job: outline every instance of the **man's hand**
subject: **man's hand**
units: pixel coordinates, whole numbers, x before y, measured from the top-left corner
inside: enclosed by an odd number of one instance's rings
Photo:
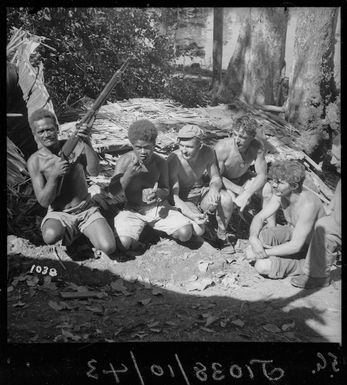
[[[205,214],[201,214],[195,213],[191,215],[190,218],[191,219],[196,223],[199,225],[202,225],[206,223],[208,219],[208,216]]]
[[[144,167],[143,164],[136,159],[134,159],[129,165],[125,171],[123,177],[125,179],[130,179],[139,174],[139,173],[144,171]]]
[[[53,164],[50,174],[52,177],[57,178],[64,175],[68,173],[69,169],[69,165],[68,161],[62,159],[55,155],[52,155],[50,160],[51,162],[52,159],[52,163],[50,162],[48,163],[51,165]]]
[[[240,212],[244,212],[243,211],[245,207],[249,202],[250,198],[250,194],[246,191],[243,191],[234,201],[235,204],[240,208]]]
[[[84,142],[90,146],[91,146],[90,135],[90,131],[91,131],[90,127],[86,126],[88,125],[84,123],[78,129],[76,133],[77,136]]]
[[[252,249],[252,250],[256,259],[261,259],[269,257],[266,255],[262,242],[257,238],[251,238],[249,239]]]
[[[215,188],[214,187],[210,187],[207,197],[207,203],[211,205],[216,205],[219,203],[220,199],[220,191],[219,191]]]

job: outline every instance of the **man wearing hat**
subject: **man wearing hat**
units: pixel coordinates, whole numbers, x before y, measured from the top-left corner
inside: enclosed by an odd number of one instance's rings
[[[235,120],[233,125],[234,135],[230,138],[223,139],[217,142],[215,146],[215,151],[222,180],[225,187],[231,195],[236,206],[238,206],[241,213],[249,202],[254,193],[262,191],[263,207],[269,202],[271,195],[271,188],[269,184],[266,184],[267,172],[267,164],[265,158],[265,153],[262,142],[256,136],[256,132],[257,122],[251,117],[244,115]],[[254,163],[255,172],[250,172],[250,166]],[[231,218],[227,218],[228,223]]]
[[[216,219],[218,224],[217,235],[221,247],[228,244],[225,218],[230,217],[230,212],[232,205],[232,199],[225,189],[222,190],[222,181],[218,169],[215,154],[212,148],[202,143],[202,131],[198,126],[189,124],[182,127],[178,133],[178,137],[179,149],[170,154],[168,158],[170,186],[172,197],[176,207],[180,209],[183,214],[190,219],[196,234],[200,236],[204,233],[207,219],[207,213],[216,213]],[[209,186],[204,186],[203,175],[207,172],[210,179]]]

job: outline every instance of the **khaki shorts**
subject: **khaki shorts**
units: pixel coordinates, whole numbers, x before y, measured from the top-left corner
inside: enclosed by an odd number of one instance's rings
[[[184,226],[191,224],[190,220],[167,202],[163,202],[158,205],[157,203],[142,206],[135,210],[129,208],[122,211],[114,218],[114,226],[118,237],[125,236],[133,239],[138,240],[144,228],[147,224],[156,230],[165,232],[166,234],[170,235]]]
[[[41,225],[41,231],[45,222],[49,219],[54,219],[59,221],[65,227],[65,231],[63,241],[65,245],[70,245],[77,238],[80,233],[84,233],[84,231],[90,224],[96,220],[100,219],[104,219],[100,212],[98,207],[95,207],[93,203],[89,197],[78,205],[74,207],[60,212],[51,210],[48,211],[46,215],[43,219]]]

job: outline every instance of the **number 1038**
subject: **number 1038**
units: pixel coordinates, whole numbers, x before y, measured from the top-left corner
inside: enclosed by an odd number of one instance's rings
[[[30,273],[36,272],[36,273],[45,275],[48,274],[53,277],[56,276],[57,276],[57,270],[54,268],[50,268],[47,266],[43,266],[43,267],[39,265],[32,265],[31,270],[30,268]]]

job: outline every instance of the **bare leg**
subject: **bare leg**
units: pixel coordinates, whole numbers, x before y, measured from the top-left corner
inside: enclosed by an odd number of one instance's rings
[[[49,245],[52,245],[63,239],[65,231],[65,227],[63,226],[59,220],[53,219],[47,219],[44,223],[42,227],[42,236],[45,243]]]
[[[225,190],[221,190],[221,198],[220,203],[217,208],[216,217],[216,218],[218,225],[218,232],[221,233],[225,233],[233,211],[233,200],[231,195]]]
[[[114,235],[112,230],[107,222],[103,217],[92,222],[89,226],[84,229],[84,233],[89,239],[96,249],[103,251],[107,255],[112,255],[116,250],[116,244]]]
[[[189,240],[192,237],[193,231],[192,225],[186,225],[172,233],[171,236],[176,239],[180,240],[181,242],[185,242]]]

